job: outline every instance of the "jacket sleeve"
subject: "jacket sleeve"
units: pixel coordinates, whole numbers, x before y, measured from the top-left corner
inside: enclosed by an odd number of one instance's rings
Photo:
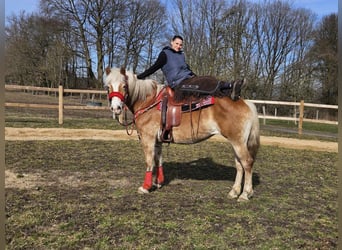
[[[156,61],[151,67],[147,69],[142,73],[137,75],[137,78],[140,79],[144,79],[144,78],[149,76],[156,72],[158,70],[162,68],[166,63],[167,59],[166,55],[164,51],[161,51]]]

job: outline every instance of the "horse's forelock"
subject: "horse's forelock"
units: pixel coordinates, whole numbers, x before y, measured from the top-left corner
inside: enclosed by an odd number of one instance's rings
[[[104,81],[105,85],[107,86],[111,85],[112,82],[120,82],[122,78],[122,74],[121,76],[119,69],[115,68],[106,68],[106,75]]]

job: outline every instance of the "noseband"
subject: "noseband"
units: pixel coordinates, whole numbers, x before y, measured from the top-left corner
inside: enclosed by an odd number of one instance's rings
[[[123,102],[125,102],[125,98],[126,99],[124,95],[119,92],[118,92],[113,91],[109,93],[108,96],[109,101],[111,101],[113,97],[117,97]]]

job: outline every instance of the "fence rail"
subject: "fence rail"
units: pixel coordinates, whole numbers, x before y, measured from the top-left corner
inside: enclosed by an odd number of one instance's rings
[[[299,102],[272,101],[260,100],[248,100],[256,104],[263,104],[262,108],[263,110],[262,114],[259,114],[259,118],[264,119],[264,124],[267,119],[286,120],[291,121],[298,122],[298,133],[301,135],[302,131],[303,122],[310,122],[339,125],[337,121],[322,120],[318,119],[318,114],[316,119],[310,119],[304,117],[304,107],[311,107],[321,109],[333,109],[338,110],[338,105],[329,105],[323,104],[305,103],[303,100]],[[104,95],[108,93],[104,90],[78,89],[64,89],[62,85],[59,86],[59,88],[39,87],[30,86],[12,85],[5,85],[5,90],[17,90],[38,91],[53,92],[58,93],[59,100],[57,105],[46,104],[10,103],[5,103],[6,107],[38,108],[58,109],[59,113],[59,124],[63,124],[63,110],[108,110],[108,107],[96,106],[86,106],[68,105],[64,105],[64,93],[94,94],[102,94]],[[269,105],[292,106],[299,109],[299,112],[294,112],[294,116],[292,117],[277,116],[276,111],[274,116],[267,115],[266,112],[265,105]]]
[[[264,121],[267,119],[283,120],[287,120],[292,121],[299,122],[298,127],[300,131],[302,128],[302,123],[303,121],[308,122],[312,122],[325,124],[329,124],[338,125],[338,121],[323,120],[319,120],[318,117],[318,113],[316,114],[317,118],[315,119],[304,118],[304,108],[307,107],[318,108],[323,109],[333,109],[338,110],[338,105],[315,104],[313,103],[306,103],[302,100],[301,102],[294,102],[276,101],[254,100],[248,100],[256,104],[282,105],[294,106],[299,108],[299,115],[297,118],[297,114],[298,113],[294,112],[294,117],[280,117],[276,115],[272,116],[266,115],[265,106],[263,106],[263,114],[258,117],[264,119]]]

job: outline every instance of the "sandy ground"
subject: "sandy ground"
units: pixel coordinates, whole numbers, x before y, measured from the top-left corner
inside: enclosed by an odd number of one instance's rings
[[[9,140],[13,141],[20,140],[80,140],[84,139],[103,140],[139,140],[135,130],[131,136],[128,136],[125,130],[109,130],[87,129],[74,129],[52,128],[15,128],[5,127],[5,140]],[[329,142],[314,140],[305,140],[280,137],[270,137],[260,136],[261,145],[269,145],[288,148],[301,149],[316,151],[338,152],[338,142]],[[222,141],[225,140],[222,136],[213,136],[210,140]]]

